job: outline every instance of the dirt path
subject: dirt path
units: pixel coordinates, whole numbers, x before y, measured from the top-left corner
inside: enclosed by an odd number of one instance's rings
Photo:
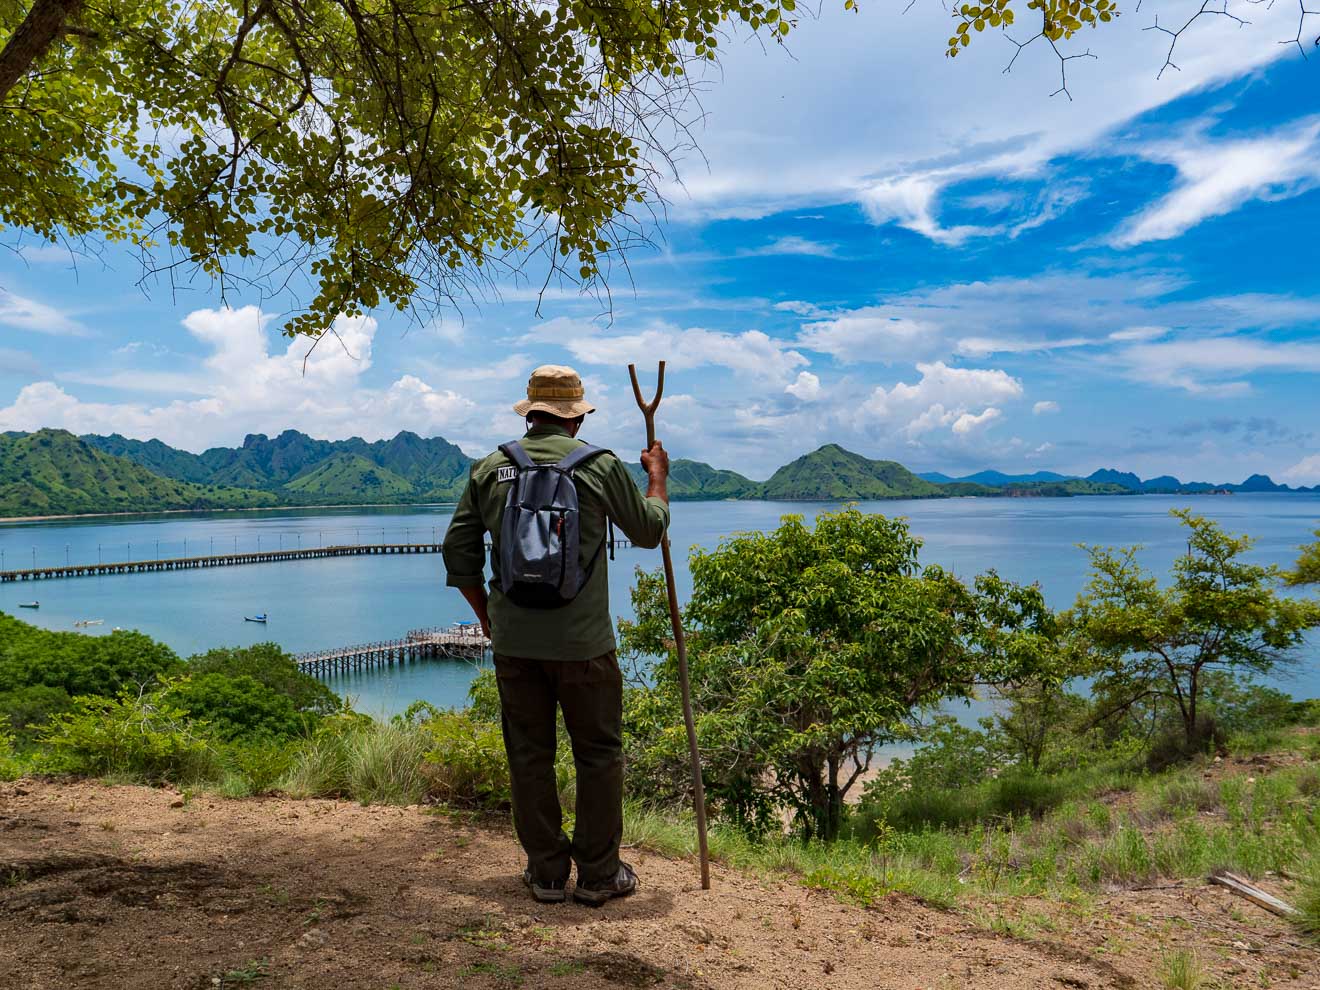
[[[243,985],[317,988],[587,988],[643,987],[934,990],[938,988],[1110,988],[1158,986],[1149,955],[1092,953],[1085,943],[1112,938],[1112,932],[1089,933],[1081,942],[1063,937],[1019,940],[976,926],[960,913],[938,911],[898,896],[873,909],[852,907],[789,882],[764,882],[716,868],[713,893],[698,890],[693,866],[636,850],[631,855],[644,884],[635,897],[594,910],[572,905],[536,906],[516,879],[522,864],[511,834],[494,824],[468,825],[419,809],[370,807],[327,801],[193,799],[185,804],[174,792],[132,787],[25,781],[0,787],[0,988],[211,988]],[[1271,984],[1309,988],[1309,981]]]

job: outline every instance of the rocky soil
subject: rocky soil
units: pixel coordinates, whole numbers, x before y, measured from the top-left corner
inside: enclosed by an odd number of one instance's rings
[[[1081,907],[1038,902],[943,911],[899,895],[865,909],[804,888],[789,877],[768,881],[716,867],[712,892],[698,889],[694,865],[639,850],[628,851],[643,881],[637,896],[599,908],[532,903],[518,879],[522,863],[514,837],[500,822],[464,820],[422,808],[363,807],[342,801],[237,800],[91,782],[0,783],[0,989],[257,987],[330,988],[674,988],[820,988],[892,990],[1161,987],[1160,959],[1176,947],[1195,947],[1219,987],[1320,988],[1320,958],[1285,923],[1222,890],[1198,885],[1104,895]],[[987,918],[1036,918],[1030,937]]]

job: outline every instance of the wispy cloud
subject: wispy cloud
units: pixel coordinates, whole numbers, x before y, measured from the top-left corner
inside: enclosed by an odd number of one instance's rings
[[[797,236],[790,235],[780,237],[764,245],[740,250],[737,256],[744,257],[761,257],[798,255],[831,258],[837,255],[838,245],[820,242]]]
[[[1253,200],[1278,200],[1296,196],[1320,185],[1320,118],[1313,117],[1293,122],[1262,137],[1213,141],[1193,131],[1178,141],[1158,141],[1139,148],[1137,153],[1146,160],[1174,165],[1178,172],[1178,184],[1172,191],[1126,223],[1112,238],[1114,246],[1125,247],[1177,237],[1207,219],[1224,215]]]
[[[63,336],[88,336],[88,330],[74,318],[61,310],[36,300],[24,297],[0,288],[0,324],[24,331]]]

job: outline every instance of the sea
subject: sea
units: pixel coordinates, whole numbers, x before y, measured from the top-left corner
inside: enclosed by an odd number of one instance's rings
[[[459,593],[446,587],[440,554],[328,558],[228,567],[0,584],[0,610],[51,630],[74,630],[76,621],[99,620],[86,634],[107,634],[114,628],[137,629],[166,643],[184,657],[215,647],[274,641],[292,653],[400,638],[410,630],[472,619]],[[1070,606],[1087,580],[1087,557],[1081,545],[1140,546],[1142,563],[1163,577],[1186,544],[1184,528],[1169,512],[1187,507],[1255,540],[1252,559],[1289,566],[1320,524],[1320,495],[1316,494],[1237,494],[1233,495],[905,500],[859,503],[863,511],[905,517],[922,544],[921,561],[940,564],[967,579],[992,568],[1015,581],[1039,582],[1051,606]],[[0,523],[0,570],[66,563],[151,559],[236,551],[291,549],[354,543],[439,542],[443,537],[453,506],[402,507],[144,515]],[[421,699],[442,707],[462,705],[477,665],[461,661],[429,661],[391,669],[327,677],[327,683],[362,711],[388,716]],[[819,502],[675,502],[671,528],[680,597],[689,595],[688,548],[712,547],[736,532],[773,529],[786,514],[812,518],[839,505]],[[631,614],[629,593],[636,568],[659,567],[660,551],[620,548],[609,568],[611,607],[617,617]],[[1320,636],[1310,637],[1294,669],[1269,682],[1297,697],[1320,697]],[[265,625],[244,621],[261,612],[269,617]],[[37,610],[18,608],[34,599],[41,603]]]

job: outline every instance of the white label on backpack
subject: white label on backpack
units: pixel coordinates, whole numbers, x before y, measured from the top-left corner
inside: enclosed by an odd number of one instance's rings
[[[497,468],[497,483],[511,482],[516,479],[517,474],[517,470],[516,466],[506,466]]]

